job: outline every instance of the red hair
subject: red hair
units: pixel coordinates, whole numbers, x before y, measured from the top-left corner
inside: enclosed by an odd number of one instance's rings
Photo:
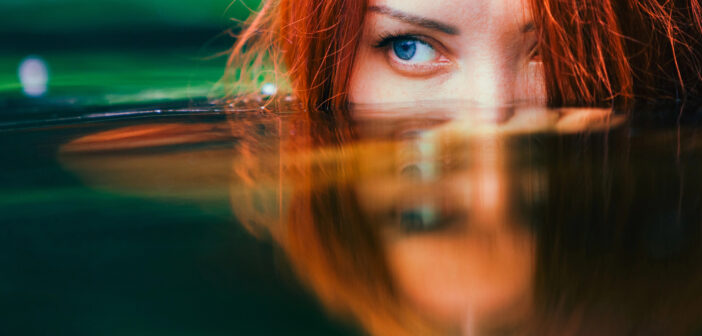
[[[586,1],[570,0],[532,0],[533,15],[539,31],[548,94],[551,105],[602,105],[620,102],[625,103],[632,99],[680,99],[686,96],[699,96],[702,77],[702,7],[699,0],[590,0]]]
[[[333,1],[299,0],[270,0],[263,3],[260,11],[252,18],[232,49],[228,63],[228,72],[224,79],[241,85],[235,86],[233,94],[238,94],[252,90],[250,82],[258,83],[262,80],[272,81],[282,85],[289,84],[293,94],[304,106],[314,109],[344,108],[348,99],[346,93],[360,36],[366,9],[366,1],[343,0]],[[265,73],[264,67],[274,68],[272,73]],[[287,84],[278,76],[282,74]]]
[[[550,105],[575,105],[582,106],[611,105],[641,98],[668,98],[681,99],[686,96],[700,96],[702,73],[702,6],[699,0],[530,0],[535,23],[540,33],[540,47],[545,69],[545,79]],[[263,3],[260,11],[250,20],[231,51],[225,82],[240,84],[230,93],[239,95],[251,90],[250,83],[268,80],[290,85],[291,93],[309,110],[335,110],[348,105],[348,85],[368,3],[362,0],[270,0]]]

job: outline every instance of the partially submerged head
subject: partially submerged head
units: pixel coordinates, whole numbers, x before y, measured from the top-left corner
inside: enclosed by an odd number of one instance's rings
[[[430,1],[366,0],[349,1],[333,0],[273,0],[264,2],[261,12],[251,20],[232,51],[229,81],[274,80],[290,84],[293,93],[308,108],[340,108],[352,103],[410,102],[420,100],[448,99],[474,101],[490,105],[499,105],[520,102],[547,102],[552,105],[610,105],[627,102],[633,98],[679,98],[700,93],[702,36],[702,7],[697,0],[664,1],[660,0],[601,0],[579,1],[535,0],[438,0]]]

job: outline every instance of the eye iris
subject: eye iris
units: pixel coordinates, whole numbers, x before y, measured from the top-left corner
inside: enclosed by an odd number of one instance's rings
[[[415,56],[417,49],[417,41],[413,40],[406,39],[404,40],[396,41],[393,45],[394,52],[399,58],[406,61],[411,60]]]

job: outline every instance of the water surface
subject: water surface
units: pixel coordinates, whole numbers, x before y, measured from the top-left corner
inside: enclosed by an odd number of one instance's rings
[[[5,158],[0,176],[1,264],[0,291],[3,297],[2,326],[14,334],[400,334],[509,334],[658,335],[697,335],[702,329],[702,274],[700,245],[702,218],[702,143],[696,110],[647,108],[628,113],[603,110],[547,109],[523,107],[473,108],[450,103],[407,107],[362,107],[337,113],[338,118],[309,118],[304,111],[259,109],[237,110],[228,105],[179,102],[120,109],[95,107],[54,118],[37,114],[32,118],[4,118],[0,143]]]

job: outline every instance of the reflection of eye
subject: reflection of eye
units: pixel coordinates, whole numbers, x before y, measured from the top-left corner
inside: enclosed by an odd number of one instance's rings
[[[401,176],[405,177],[409,179],[417,180],[421,178],[422,174],[422,172],[418,165],[413,164],[405,167],[401,169]]]
[[[466,220],[467,218],[466,214],[461,211],[453,211],[449,209],[442,209],[430,204],[425,204],[398,210],[398,214],[399,228],[406,234],[435,232],[450,228],[454,225]]]
[[[392,41],[392,49],[396,57],[404,61],[416,63],[422,63],[431,61],[436,58],[437,52],[428,44],[415,38],[400,38]]]
[[[438,223],[439,223],[437,213],[431,206],[422,206],[415,208],[407,209],[400,211],[400,225],[403,231],[410,233],[415,232],[429,231],[437,227]]]

